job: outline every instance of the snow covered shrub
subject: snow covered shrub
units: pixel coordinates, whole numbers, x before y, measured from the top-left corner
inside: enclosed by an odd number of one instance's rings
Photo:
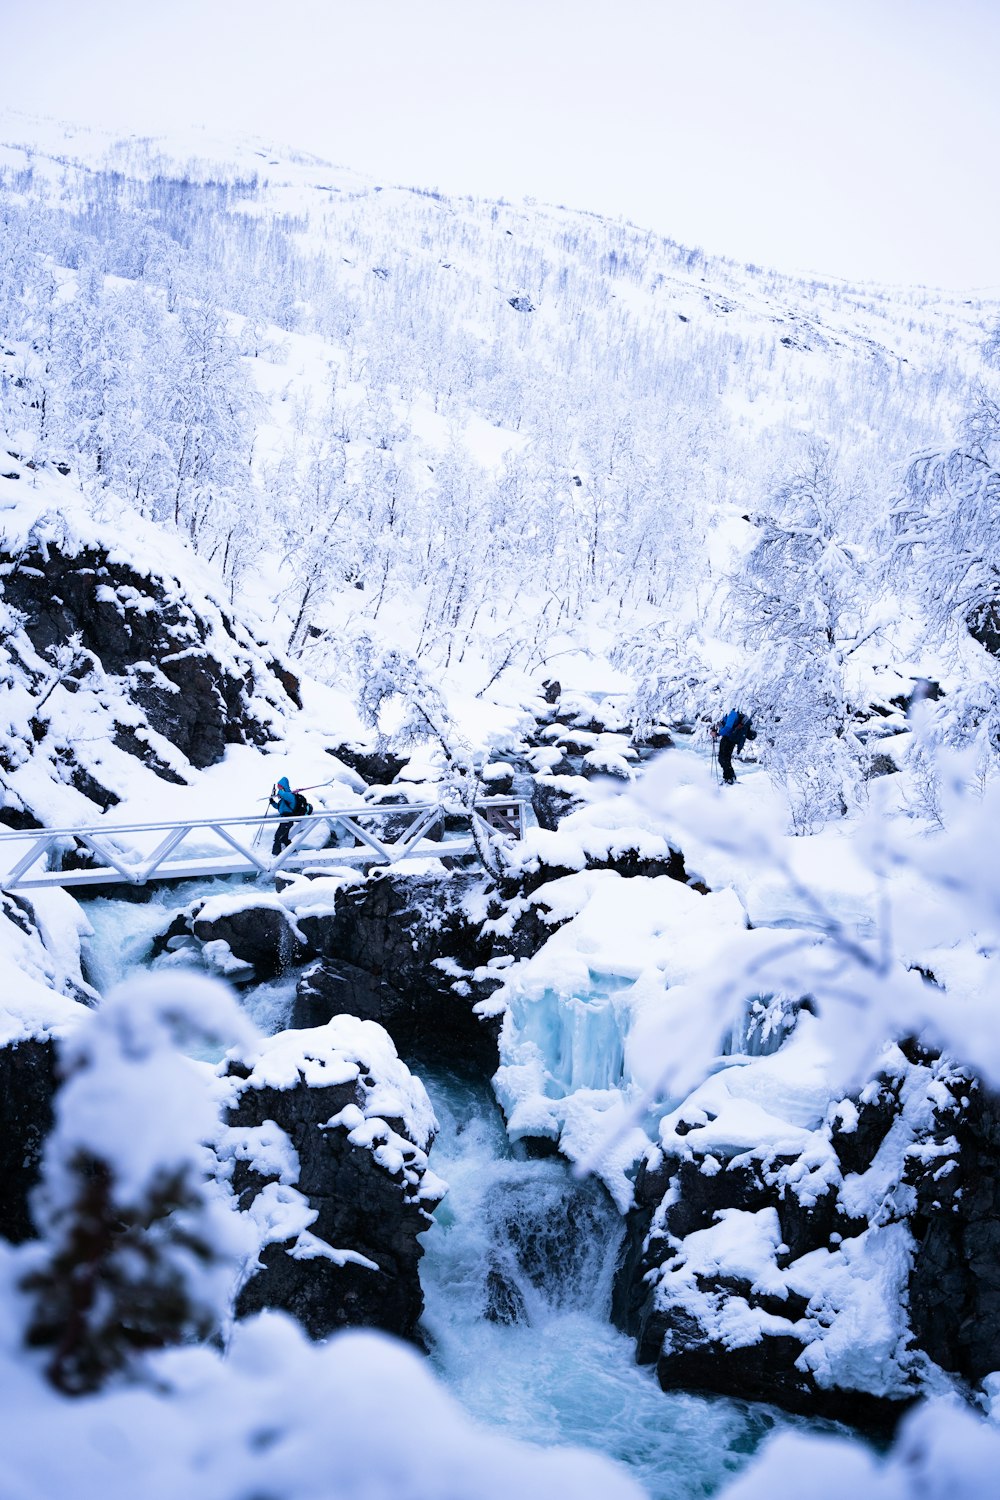
[[[718,885],[724,872],[737,870],[744,891],[758,893],[747,909],[754,925],[725,950],[713,950],[685,980],[683,1009],[662,1011],[663,1033],[644,1038],[645,1054],[664,1063],[656,1086],[661,1093],[682,1094],[712,1073],[721,1030],[742,1027],[748,995],[806,996],[828,1056],[823,1068],[846,1089],[861,1083],[886,1039],[915,1038],[972,1070],[992,1089],[1000,1088],[1000,1045],[995,1000],[1000,980],[1000,777],[977,788],[974,753],[937,752],[941,827],[916,840],[910,820],[894,817],[891,778],[875,782],[869,804],[851,828],[849,846],[836,837],[816,841],[822,863],[783,834],[773,802],[732,799],[691,780],[688,769],[670,754],[657,758],[633,795],[658,821],[659,830]]]
[[[807,1493],[811,1500],[841,1500],[848,1494],[860,1500],[982,1500],[994,1486],[1000,1455],[1000,1437],[993,1425],[978,1420],[953,1398],[940,1398],[919,1405],[905,1418],[890,1450],[883,1455],[841,1434],[780,1433],[768,1444],[757,1461],[725,1490],[726,1500],[798,1500]]]
[[[69,683],[75,688],[100,680],[99,665],[93,655],[83,647],[81,634],[78,630],[72,634],[66,642],[55,644],[44,651],[52,665],[52,673],[43,693],[34,706],[36,716],[57,688],[64,683]]]
[[[914,733],[907,758],[909,803],[913,812],[943,827],[941,768],[943,763],[947,775],[952,775],[953,760],[947,752],[960,752],[963,772],[970,790],[983,790],[1000,757],[1000,678],[999,674],[967,683],[936,702],[925,700],[910,710]]]
[[[6,1399],[0,1490],[6,1500],[165,1500],[396,1500],[545,1500],[565,1494],[576,1500],[643,1500],[645,1492],[632,1477],[602,1454],[559,1446],[547,1450],[473,1423],[416,1350],[367,1329],[343,1333],[322,1344],[310,1344],[292,1318],[271,1312],[237,1324],[225,1360],[208,1348],[175,1350],[156,1356],[156,1381],[142,1392],[114,1389],[71,1403],[45,1388],[0,1348],[0,1380]]]
[[[25,1248],[28,1268],[21,1283],[31,1303],[26,1342],[51,1352],[47,1372],[56,1386],[70,1395],[96,1390],[144,1351],[210,1336],[226,1314],[238,1259],[247,1248],[239,1221],[210,1179],[212,1160],[207,1146],[219,1124],[208,1074],[178,1049],[245,1038],[249,1027],[225,988],[198,975],[135,979],[120,987],[60,1048],[64,1081],[55,1102],[55,1126],[45,1146],[41,1181],[31,1205],[42,1242]]]
[[[926,703],[923,709],[924,720],[930,733],[935,735],[939,743],[961,749],[975,747],[980,763],[984,765],[991,759],[995,761],[1000,754],[1000,672],[969,683],[953,691],[938,703]]]

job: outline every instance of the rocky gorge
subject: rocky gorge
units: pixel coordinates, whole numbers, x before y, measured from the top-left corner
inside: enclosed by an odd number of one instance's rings
[[[754,925],[736,897],[630,798],[653,754],[686,755],[692,726],[672,722],[635,737],[616,704],[561,692],[555,683],[521,734],[482,766],[483,786],[528,802],[535,826],[492,875],[465,859],[405,869],[280,877],[271,891],[234,882],[190,898],[180,887],[149,927],[139,963],[182,983],[186,969],[224,976],[249,1001],[261,986],[284,984],[290,997],[282,1028],[256,1048],[232,1050],[216,1067],[220,1114],[214,1173],[255,1238],[236,1298],[236,1316],[283,1308],[316,1340],[348,1326],[374,1327],[426,1344],[419,1260],[447,1186],[434,1174],[435,1117],[419,1077],[430,1066],[493,1084],[517,1158],[589,1164],[589,1197],[581,1208],[560,1177],[542,1216],[523,1203],[494,1221],[505,1243],[491,1251],[478,1315],[497,1327],[530,1327],[531,1297],[573,1240],[620,1232],[607,1313],[666,1391],[713,1392],[886,1433],[920,1394],[946,1389],[972,1392],[1000,1366],[1000,1158],[998,1099],[972,1072],[914,1035],[887,1043],[874,1071],[849,1091],[826,1091],[810,1050],[815,1018],[810,996],[748,996],[746,1014],[702,1081],[673,1098],[636,1081],[634,1023],[684,985],[670,958],[699,931],[741,938]],[[4,748],[4,822],[12,829],[115,806],[136,773],[182,789],[236,748],[259,751],[274,744],[302,698],[297,678],[209,598],[193,605],[166,574],[150,575],[88,541],[58,549],[39,521],[4,561],[8,667],[15,689],[36,705]],[[59,1047],[101,999],[85,946],[86,908],[53,893],[33,901],[4,898],[4,935],[15,962],[0,1062],[4,1118],[0,1232],[14,1244],[33,1237],[32,1200],[59,1083]],[[337,795],[427,794],[406,756],[326,735],[321,752],[335,769]],[[597,1121],[625,1108],[630,1109],[611,1158],[593,1152]],[[70,709],[95,730],[70,756],[64,739]],[[47,566],[53,595],[43,606],[33,580]],[[651,967],[637,957],[655,939],[663,953]],[[75,641],[71,661],[51,654],[66,636]],[[77,931],[73,952],[52,935]],[[597,910],[609,936],[594,936]]]

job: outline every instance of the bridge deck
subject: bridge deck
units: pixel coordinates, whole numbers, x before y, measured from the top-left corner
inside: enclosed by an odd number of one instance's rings
[[[416,859],[461,856],[475,851],[474,823],[488,840],[520,838],[524,824],[524,804],[514,799],[490,798],[477,803],[474,810],[451,808],[438,803],[361,804],[347,808],[323,809],[298,818],[249,817],[122,825],[101,824],[73,829],[43,829],[0,833],[0,887],[7,890],[146,883],[239,874],[272,877],[279,873],[320,872],[354,865],[397,864]],[[269,851],[279,821],[289,826],[289,845],[276,856]],[[452,836],[438,836],[445,817],[461,824]],[[62,869],[65,858],[84,856],[93,862]]]

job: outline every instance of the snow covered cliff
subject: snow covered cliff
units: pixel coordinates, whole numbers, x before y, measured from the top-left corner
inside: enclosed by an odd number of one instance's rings
[[[9,455],[0,485],[0,563],[5,739],[1,750],[5,820],[10,827],[82,823],[134,796],[157,811],[157,786],[146,773],[178,786],[191,782],[191,772],[220,762],[228,744],[263,746],[279,737],[285,718],[299,703],[297,680],[221,601],[218,580],[199,571],[192,558],[137,516],[118,526],[93,522],[69,481],[53,470],[40,471]]]

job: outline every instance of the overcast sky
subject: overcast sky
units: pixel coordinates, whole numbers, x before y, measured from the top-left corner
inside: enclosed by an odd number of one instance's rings
[[[0,102],[23,111],[145,134],[179,123],[265,135],[388,181],[515,200],[527,195],[629,219],[710,251],[785,269],[962,287],[1000,285],[1000,195],[996,192],[1000,135],[1000,0],[275,0],[0,0],[4,60]]]

